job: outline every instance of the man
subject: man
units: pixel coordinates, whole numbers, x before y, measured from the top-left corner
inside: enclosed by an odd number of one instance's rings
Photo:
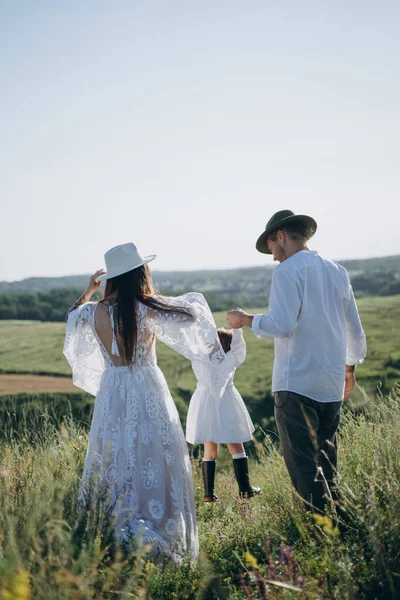
[[[366,339],[360,321],[349,277],[345,269],[308,248],[307,243],[317,229],[316,220],[306,215],[295,215],[291,210],[283,210],[273,215],[255,245],[259,252],[272,255],[280,263],[274,271],[271,285],[268,315],[250,315],[238,308],[227,312],[228,325],[233,328],[248,326],[259,337],[275,337],[275,355],[272,386],[275,399],[275,416],[286,466],[295,487],[307,505],[323,513],[327,502],[326,483],[335,499],[334,477],[337,464],[336,432],[339,424],[342,399],[347,400],[355,388],[355,366],[363,362],[366,354]]]

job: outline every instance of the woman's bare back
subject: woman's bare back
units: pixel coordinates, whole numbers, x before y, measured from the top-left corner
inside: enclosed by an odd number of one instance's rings
[[[123,340],[119,334],[116,327],[117,313],[116,303],[99,302],[95,312],[94,325],[98,336],[109,356],[114,366],[129,366],[135,362],[137,355],[141,358],[148,356],[152,349],[155,339],[155,335],[151,331],[146,318],[146,307],[140,303],[136,312],[137,322],[137,330],[136,351],[132,361],[126,361]],[[113,345],[113,338],[115,340],[118,350],[119,356],[114,353],[116,349]],[[112,318],[114,322],[115,339],[113,336],[113,331]]]

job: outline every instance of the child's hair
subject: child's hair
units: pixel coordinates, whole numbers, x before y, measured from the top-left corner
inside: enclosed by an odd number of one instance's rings
[[[225,353],[226,353],[230,350],[231,346],[232,336],[232,332],[231,330],[227,330],[223,328],[218,328],[217,331],[221,345]]]

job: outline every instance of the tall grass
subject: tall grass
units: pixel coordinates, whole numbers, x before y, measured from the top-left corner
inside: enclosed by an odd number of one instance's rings
[[[400,593],[400,397],[395,395],[377,399],[373,411],[358,416],[344,408],[340,436],[339,484],[343,505],[338,515],[339,524],[328,516],[317,521],[305,509],[292,488],[278,447],[267,435],[257,446],[258,459],[251,461],[251,479],[263,488],[262,495],[249,501],[239,501],[230,459],[225,451],[218,462],[217,491],[221,501],[212,505],[203,503],[199,464],[195,459],[193,467],[202,555],[196,563],[185,562],[178,567],[152,564],[136,543],[120,548],[113,538],[112,527],[101,505],[92,514],[78,511],[77,498],[88,434],[69,417],[57,428],[50,422],[35,435],[33,421],[15,437],[2,439],[0,451],[0,598],[8,600],[108,598],[197,599],[320,598],[351,599],[398,598]]]

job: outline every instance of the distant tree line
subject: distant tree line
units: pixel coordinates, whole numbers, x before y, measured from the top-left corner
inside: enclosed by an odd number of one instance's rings
[[[57,289],[49,292],[31,293],[23,292],[0,295],[0,320],[35,320],[53,322],[57,322],[64,321],[67,312],[82,292],[79,290],[71,290]],[[244,294],[228,297],[218,296],[218,294],[210,294],[206,293],[205,295],[212,311],[221,311],[228,310],[236,306],[265,306],[267,302],[267,294],[257,294],[250,297]],[[170,295],[177,295],[168,292],[163,290],[163,294]]]
[[[52,321],[64,321],[67,312],[81,292],[81,290],[75,289],[58,288],[50,291],[38,292],[28,292],[24,291],[0,294],[0,320],[29,320]],[[250,307],[257,307],[266,306],[268,302],[269,286],[261,292],[249,284],[247,292],[242,289],[234,290],[232,284],[225,287],[222,279],[219,289],[211,292],[206,291],[204,294],[210,306],[213,311],[225,311],[235,306]],[[352,283],[356,296],[387,296],[400,294],[400,279],[392,272],[379,272],[353,274]],[[163,294],[175,296],[179,293],[169,289],[161,289]],[[183,289],[179,294],[185,293]]]
[[[10,319],[15,320],[63,321],[68,310],[79,296],[83,292],[73,289],[69,290],[57,289],[49,292],[41,293],[30,293],[26,292],[5,294],[0,296],[0,320]]]
[[[379,273],[379,272],[372,275],[364,273],[359,275],[354,275],[351,279],[353,288],[355,291],[356,296],[390,296],[400,294],[400,278],[398,278],[392,273]]]

